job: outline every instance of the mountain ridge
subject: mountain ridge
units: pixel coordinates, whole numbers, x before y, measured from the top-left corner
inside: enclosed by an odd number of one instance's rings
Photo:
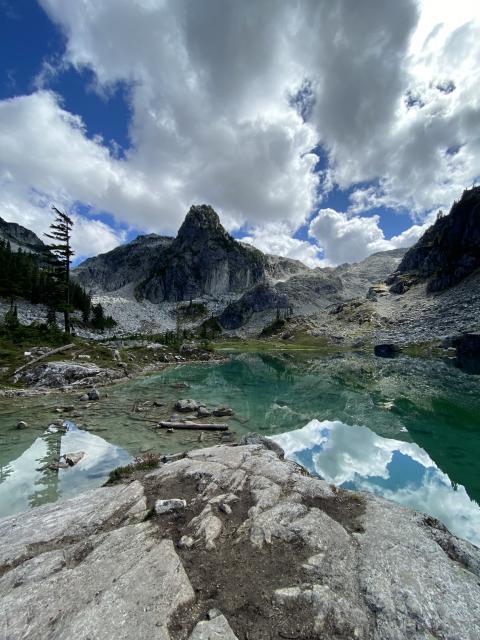
[[[20,250],[35,254],[43,258],[48,251],[46,244],[31,230],[15,222],[8,222],[0,216],[0,239],[9,242],[12,250],[16,251]]]

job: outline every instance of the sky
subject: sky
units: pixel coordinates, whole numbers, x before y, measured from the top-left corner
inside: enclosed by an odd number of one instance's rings
[[[432,221],[480,177],[480,7],[477,0],[243,0],[7,0],[0,1],[0,217],[29,227],[41,236],[50,222],[52,203],[73,214],[76,261],[109,250],[144,233],[175,235],[191,204],[212,204],[231,235],[268,252],[299,259],[312,267],[359,261],[374,252],[413,244]]]

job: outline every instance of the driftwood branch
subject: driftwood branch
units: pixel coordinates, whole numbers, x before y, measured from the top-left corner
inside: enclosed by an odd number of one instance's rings
[[[178,422],[159,422],[159,427],[162,428],[182,429],[186,430],[211,431],[228,431],[228,424],[213,424],[215,423],[206,424],[190,422],[186,422],[182,423]]]
[[[45,354],[34,359],[23,365],[14,371],[14,375],[18,374],[25,369],[50,356],[61,352],[66,351],[75,347],[75,344],[69,344],[52,350]]]

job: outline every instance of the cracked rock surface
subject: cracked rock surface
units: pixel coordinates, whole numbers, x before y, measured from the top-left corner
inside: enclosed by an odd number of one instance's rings
[[[220,446],[188,452],[182,459],[166,463],[133,482],[101,488],[55,504],[0,520],[0,639],[73,638],[157,638],[161,640],[268,640],[280,638],[369,639],[381,640],[420,639],[477,640],[480,626],[480,549],[453,536],[436,520],[368,494],[339,490],[308,474],[295,463],[281,460],[278,449],[267,448],[259,436],[247,438],[242,446]],[[185,509],[156,515],[152,509],[156,500],[185,499]],[[178,544],[182,538],[190,544]]]

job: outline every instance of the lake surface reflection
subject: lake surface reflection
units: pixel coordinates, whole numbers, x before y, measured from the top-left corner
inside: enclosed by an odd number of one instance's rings
[[[366,427],[347,425],[338,421],[323,421],[313,420],[301,429],[278,435],[273,438],[284,450],[287,457],[296,461],[313,473],[342,488],[360,491],[368,491],[433,516],[445,523],[451,532],[480,546],[480,508],[476,502],[471,500],[463,486],[453,484],[447,475],[441,471],[425,451],[416,444],[379,436]]]
[[[78,494],[80,488],[85,490],[99,486],[105,479],[110,469],[127,463],[131,457],[128,452],[98,436],[78,429],[73,423],[68,422],[69,430],[66,434],[60,432],[50,433],[46,431],[34,440],[32,444],[17,458],[10,461],[2,470],[0,478],[0,517],[23,511],[35,506],[54,501],[62,497],[66,498]],[[67,469],[51,470],[48,465],[57,462],[61,455],[81,451],[88,454],[74,466]]]
[[[353,353],[327,355],[310,352],[236,353],[224,362],[173,366],[147,377],[114,386],[105,391],[100,402],[85,405],[68,396],[51,396],[0,401],[0,517],[102,485],[112,468],[126,463],[141,452],[154,451],[164,454],[218,444],[219,433],[208,432],[200,445],[197,433],[178,431],[172,434],[154,428],[161,412],[169,418],[176,400],[190,397],[211,407],[226,403],[236,412],[229,425],[238,437],[253,430],[276,438],[291,457],[328,480],[343,487],[371,491],[439,518],[454,532],[480,545],[480,378],[440,361],[400,357],[389,360]],[[80,430],[50,434],[45,429],[58,415],[55,407],[73,403],[82,417],[75,419]],[[72,468],[55,471],[42,468],[66,452],[86,451],[87,456]],[[29,429],[15,430],[17,420],[27,420]],[[149,400],[149,408],[139,413],[134,407]]]

